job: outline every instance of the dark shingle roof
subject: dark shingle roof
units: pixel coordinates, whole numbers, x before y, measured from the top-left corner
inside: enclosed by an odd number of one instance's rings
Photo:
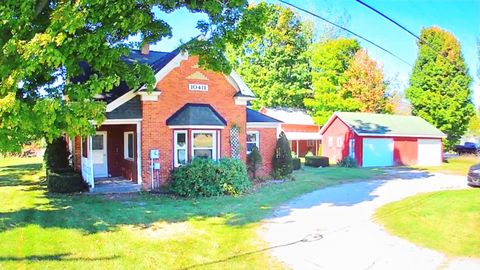
[[[226,126],[226,121],[211,105],[207,104],[203,104],[187,103],[181,108],[166,120],[166,124],[169,126],[197,125],[212,126]]]
[[[281,121],[274,118],[261,113],[257,111],[253,110],[249,108],[246,108],[246,114],[247,122],[262,122],[277,123],[281,123]]]

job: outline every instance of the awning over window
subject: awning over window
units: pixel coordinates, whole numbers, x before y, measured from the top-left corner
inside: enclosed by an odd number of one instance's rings
[[[285,134],[288,140],[320,140],[321,138],[321,137],[320,133],[316,132],[285,132]]]
[[[166,124],[169,126],[226,126],[226,121],[213,107],[208,104],[201,104],[187,103],[170,117],[167,119]]]

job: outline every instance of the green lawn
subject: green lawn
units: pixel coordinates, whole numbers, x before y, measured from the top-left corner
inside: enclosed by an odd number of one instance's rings
[[[470,166],[475,164],[480,163],[480,158],[473,156],[458,156],[456,157],[448,158],[441,166],[423,167],[417,167],[420,169],[429,170],[427,171],[443,173],[447,174],[466,175]]]
[[[385,226],[388,231],[394,234],[418,244],[429,248],[437,250],[451,256],[467,256],[480,258],[480,189],[475,189],[471,189],[454,191],[445,191],[423,194],[407,198],[401,201],[388,204],[377,210],[376,219]]]
[[[372,178],[381,174],[380,170],[334,168],[316,169],[308,168],[295,173],[295,181],[278,184],[266,185],[247,195],[236,197],[221,197],[194,200],[178,199],[144,193],[111,197],[87,195],[62,196],[48,194],[39,183],[43,176],[39,159],[12,159],[0,159],[0,269],[195,269],[277,269],[283,266],[261,251],[267,245],[259,239],[257,231],[262,219],[268,216],[274,208],[282,203],[303,193],[341,182]]]

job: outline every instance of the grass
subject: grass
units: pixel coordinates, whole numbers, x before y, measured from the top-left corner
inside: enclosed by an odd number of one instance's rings
[[[262,220],[271,214],[272,210],[284,202],[309,191],[343,182],[371,178],[381,174],[381,170],[333,168],[317,169],[307,168],[295,173],[296,181],[266,185],[249,194],[237,197],[226,196],[193,200],[180,199],[143,193],[109,197],[97,195],[51,195],[39,183],[43,176],[39,159],[1,159],[0,167],[0,269],[130,269],[134,267],[138,269],[278,269],[284,267],[263,251],[266,245],[258,236],[257,231]]]
[[[479,235],[480,223],[480,190],[476,189],[466,189],[468,190],[445,191],[423,194],[410,197],[400,201],[388,204],[380,208],[376,213],[376,219],[385,226],[389,232],[425,247],[437,250],[451,256],[463,256],[480,258],[480,239]]]
[[[463,175],[467,175],[468,170],[471,166],[475,164],[480,163],[479,157],[466,155],[467,156],[459,156],[448,158],[441,166],[423,167],[416,167],[419,169],[428,170],[426,171],[435,172],[448,174]]]

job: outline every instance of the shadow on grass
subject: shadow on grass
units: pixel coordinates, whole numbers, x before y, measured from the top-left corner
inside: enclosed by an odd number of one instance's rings
[[[42,167],[42,163],[33,163],[35,164],[15,165],[0,167],[0,187],[13,186],[37,185],[38,183],[34,181],[26,179],[29,177],[37,173]]]
[[[92,258],[76,257],[68,258],[72,254],[68,253],[58,253],[60,254],[44,255],[34,255],[22,257],[8,256],[0,256],[0,262],[6,262],[10,261],[15,262],[27,262],[50,261],[75,261],[79,260],[86,261],[98,261],[113,260],[119,258],[119,256],[114,256],[102,257]]]

